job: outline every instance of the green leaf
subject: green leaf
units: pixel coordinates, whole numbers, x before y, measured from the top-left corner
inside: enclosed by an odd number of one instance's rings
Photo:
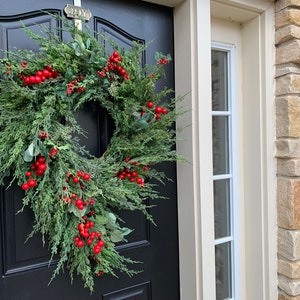
[[[108,219],[104,216],[100,215],[97,215],[96,219],[99,224],[104,225],[108,223]]]
[[[23,158],[25,162],[31,162],[33,160],[33,156],[29,154],[27,150],[24,152]]]
[[[109,222],[110,220],[112,223],[116,223],[116,216],[114,214],[110,212],[111,213],[108,213]]]
[[[34,148],[34,146],[32,142],[28,147],[24,153],[23,158],[25,162],[31,162],[34,156],[35,156],[39,153],[39,149],[38,147]]]
[[[111,241],[115,243],[120,242],[123,240],[123,235],[121,231],[119,230],[114,230],[111,234]]]
[[[133,233],[133,230],[129,228],[124,227],[123,229],[122,227],[122,235],[124,236],[129,235],[132,231]]]

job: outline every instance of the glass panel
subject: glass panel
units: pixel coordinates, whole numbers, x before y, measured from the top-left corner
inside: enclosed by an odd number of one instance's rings
[[[215,233],[215,239],[216,239],[232,235],[231,234],[230,225],[230,179],[225,179],[223,180],[218,180],[214,181],[214,211]]]
[[[215,246],[215,261],[216,261],[215,265],[216,271],[216,300],[222,300],[227,299],[232,297],[232,292],[231,271],[232,273],[231,266],[231,244],[230,242],[218,245]]]
[[[212,69],[212,111],[228,111],[228,86],[227,65],[228,61],[227,56],[227,52],[223,51],[212,50],[212,61],[211,65]]]
[[[228,121],[228,116],[214,116],[212,120],[213,130],[213,175],[228,174],[229,172],[229,144]]]

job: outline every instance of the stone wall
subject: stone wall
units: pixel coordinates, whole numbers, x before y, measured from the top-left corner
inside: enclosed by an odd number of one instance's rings
[[[300,0],[280,0],[276,2],[275,28],[276,27],[275,39],[276,47],[276,97],[275,101],[276,109],[276,128],[277,184],[278,226],[278,274],[279,300],[300,300]]]

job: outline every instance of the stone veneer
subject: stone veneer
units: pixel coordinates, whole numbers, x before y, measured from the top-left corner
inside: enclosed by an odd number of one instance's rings
[[[276,71],[276,97],[275,101],[276,111],[276,145],[277,167],[277,187],[278,223],[278,285],[279,289],[278,300],[300,300],[300,0],[280,0],[275,2],[276,12],[275,17]]]

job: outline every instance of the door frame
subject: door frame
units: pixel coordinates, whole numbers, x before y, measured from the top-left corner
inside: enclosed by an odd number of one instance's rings
[[[177,146],[178,151],[187,158],[188,163],[178,163],[178,212],[180,279],[181,299],[215,299],[213,192],[212,179],[211,98],[210,54],[211,50],[211,16],[240,24],[243,37],[243,49],[250,48],[255,51],[244,51],[243,56],[243,77],[245,81],[252,75],[253,85],[247,85],[243,92],[243,110],[251,113],[253,118],[247,118],[247,114],[242,116],[243,132],[251,146],[254,141],[256,147],[250,147],[242,155],[250,155],[243,167],[244,181],[253,188],[257,187],[255,207],[247,205],[251,198],[250,189],[243,190],[244,202],[244,234],[242,260],[241,265],[247,273],[241,282],[240,299],[277,299],[277,270],[276,199],[275,195],[276,185],[274,151],[274,74],[274,2],[269,0],[200,0],[147,0],[145,1],[174,7],[175,59],[175,83],[177,95],[186,95],[182,105],[192,109],[179,120],[177,127],[184,128],[180,133],[180,140]],[[252,168],[250,160],[261,166],[259,170]],[[259,126],[252,127],[255,116],[259,121]],[[254,86],[256,101],[252,101],[252,90]],[[255,266],[261,262],[261,268],[255,272]],[[254,241],[257,251],[251,251]],[[257,292],[261,296],[256,298]],[[253,60],[258,64],[252,64]]]

